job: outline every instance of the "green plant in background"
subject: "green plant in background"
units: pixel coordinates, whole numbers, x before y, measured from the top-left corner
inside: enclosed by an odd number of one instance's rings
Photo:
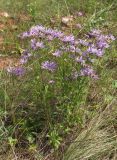
[[[53,130],[52,128],[52,132],[50,129],[50,133],[48,133],[47,137],[49,138],[49,142],[55,150],[58,149],[61,143],[62,139],[59,134],[59,132],[60,132],[58,128],[54,128]]]
[[[36,1],[33,2],[27,5],[27,9],[30,15],[34,18],[36,17],[36,10],[37,12],[36,8],[37,4]]]

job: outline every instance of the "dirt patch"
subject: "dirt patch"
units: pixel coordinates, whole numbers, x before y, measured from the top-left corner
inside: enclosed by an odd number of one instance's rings
[[[15,66],[19,66],[20,65],[19,60],[18,58],[10,57],[2,57],[1,55],[0,60],[0,70],[4,69],[10,66],[10,67]]]
[[[5,25],[0,22],[1,23],[0,26],[0,31],[4,30],[6,28]]]
[[[30,21],[31,19],[31,17],[25,14],[21,14],[17,17],[21,20],[19,21]]]
[[[4,39],[2,38],[4,37],[0,36],[0,44],[2,44]]]
[[[1,35],[0,38],[0,49],[1,51],[3,47],[3,43],[4,39]]]

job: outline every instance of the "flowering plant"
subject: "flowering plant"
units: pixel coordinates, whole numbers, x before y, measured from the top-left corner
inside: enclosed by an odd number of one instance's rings
[[[25,101],[33,103],[36,109],[36,111],[33,115],[32,119],[38,119],[40,123],[49,128],[56,128],[56,131],[52,131],[48,137],[52,140],[50,135],[54,135],[56,137],[60,140],[59,135],[64,134],[66,130],[69,130],[69,128],[77,123],[81,124],[82,118],[82,110],[80,106],[85,103],[85,99],[87,95],[88,89],[88,83],[89,77],[92,79],[98,80],[99,76],[96,72],[95,68],[95,64],[96,60],[102,58],[105,52],[110,46],[111,42],[115,40],[115,38],[112,34],[107,35],[103,34],[100,30],[94,29],[88,33],[84,35],[82,39],[72,34],[68,34],[58,30],[45,27],[41,25],[37,25],[32,27],[27,31],[20,34],[19,37],[22,41],[29,39],[29,47],[23,51],[20,60],[20,66],[16,67],[10,67],[6,70],[11,74],[19,77],[26,78],[25,75],[28,76],[25,82],[22,87],[23,92],[28,93],[28,97]],[[35,120],[33,120],[33,128],[35,128]],[[36,123],[36,127],[40,129],[40,125]],[[30,118],[26,120],[30,122]]]

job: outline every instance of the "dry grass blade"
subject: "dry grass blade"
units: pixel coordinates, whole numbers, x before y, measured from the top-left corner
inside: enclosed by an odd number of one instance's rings
[[[93,118],[86,129],[81,132],[76,139],[71,145],[68,149],[65,155],[64,160],[102,160],[113,159],[113,160],[117,158],[116,156],[117,144],[117,136],[116,132],[117,122],[117,109],[115,103],[115,101],[114,101],[100,114],[98,113],[96,117]]]

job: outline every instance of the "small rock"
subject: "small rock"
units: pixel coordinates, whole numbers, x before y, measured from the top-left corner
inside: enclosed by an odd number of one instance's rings
[[[77,11],[75,12],[74,13],[74,18],[77,19],[77,18],[84,17],[85,16],[85,12]]]
[[[78,28],[81,29],[82,28],[81,23],[80,25],[79,23],[75,25],[77,29]]]
[[[0,12],[0,16],[6,17],[7,18],[11,16],[6,12]]]
[[[84,15],[83,12],[80,11],[76,13],[78,17],[79,16],[80,17]]]
[[[73,16],[65,16],[67,17],[62,17],[62,23],[65,25],[69,26],[73,20]]]
[[[18,26],[16,25],[12,25],[12,29],[15,30],[17,30]]]
[[[50,19],[51,24],[55,24],[56,22],[57,21],[53,18]]]

